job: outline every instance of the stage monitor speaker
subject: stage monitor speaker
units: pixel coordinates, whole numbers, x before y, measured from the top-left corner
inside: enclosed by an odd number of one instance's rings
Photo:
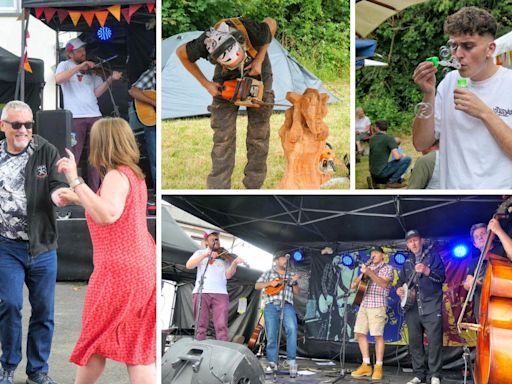
[[[36,133],[44,138],[54,145],[58,149],[60,156],[67,156],[64,148],[71,148],[72,117],[72,113],[68,110],[45,110],[43,111],[38,111],[36,115],[37,129]]]
[[[248,348],[243,345],[223,341],[211,340],[197,341],[191,338],[182,338],[169,348],[162,360],[162,384],[211,384],[215,383],[232,384],[263,384],[265,380],[265,374],[257,358]]]

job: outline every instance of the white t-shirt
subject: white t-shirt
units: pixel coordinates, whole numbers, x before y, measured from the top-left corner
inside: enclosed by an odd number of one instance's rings
[[[367,132],[368,131],[367,128],[371,123],[370,119],[366,116],[364,116],[364,117],[360,119],[356,119],[355,125],[355,129],[357,133]]]
[[[440,165],[440,188],[445,189],[512,189],[512,160],[504,153],[481,120],[455,109],[453,93],[457,85],[457,80],[461,78],[458,71],[451,71],[438,86],[435,105],[435,132],[440,141],[439,159]],[[476,95],[487,105],[512,129],[512,70],[501,67],[491,78],[481,81],[469,81],[468,89]]]
[[[203,289],[202,293],[214,293],[227,294],[227,280],[225,276],[226,271],[229,267],[228,263],[224,260],[219,258],[215,259],[212,264],[208,264],[208,258],[204,258],[197,267],[196,283],[192,293],[198,293],[200,280],[207,265],[208,265],[205,276]],[[209,251],[209,248],[197,250],[191,257],[191,258]]]
[[[87,74],[82,74],[78,72],[73,74],[69,80],[60,85],[63,93],[64,103],[64,108],[71,111],[74,118],[97,117],[101,116],[101,113],[98,104],[97,98],[94,93],[94,90],[104,82],[99,76]],[[71,60],[67,60],[59,63],[56,70],[56,74],[66,71],[78,65]]]

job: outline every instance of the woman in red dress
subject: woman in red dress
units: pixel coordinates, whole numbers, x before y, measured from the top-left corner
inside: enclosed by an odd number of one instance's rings
[[[102,184],[97,194],[92,191],[77,174],[75,160],[71,151],[67,150],[69,158],[62,158],[57,164],[59,172],[64,173],[71,187],[61,197],[84,207],[93,245],[93,256],[94,270],[90,278],[84,304],[81,334],[69,360],[78,365],[75,384],[95,383],[102,374],[107,358],[127,364],[130,382],[138,384],[155,384],[156,338],[156,250],[154,241],[147,229],[146,216],[147,191],[143,173],[137,165],[139,158],[139,150],[131,129],[125,120],[118,118],[103,118],[94,123],[90,135],[90,162],[100,173]]]

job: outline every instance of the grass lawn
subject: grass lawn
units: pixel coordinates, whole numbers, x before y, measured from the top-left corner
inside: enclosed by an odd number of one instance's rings
[[[368,186],[366,178],[370,175],[369,168],[369,156],[361,156],[360,159],[361,159],[359,163],[356,163],[356,189],[368,189]],[[410,177],[412,167],[414,164],[417,158],[421,156],[421,153],[416,151],[412,143],[412,136],[399,136],[401,140],[401,146],[404,150],[406,154],[412,158],[411,165],[407,171],[404,178],[407,184]],[[385,188],[385,185],[379,185],[380,188]],[[368,144],[365,144],[367,149]]]
[[[213,132],[210,127],[210,121],[209,117],[167,120],[162,121],[162,156],[161,171],[162,189],[206,189],[206,180],[211,168],[211,160],[210,156]],[[340,99],[338,103],[328,105],[328,114],[325,120],[330,129],[328,141],[334,148],[339,163],[334,177],[348,176],[348,171],[342,162],[344,154],[349,153],[350,147],[349,131],[350,123],[349,106],[350,88],[349,81],[339,81],[323,84]],[[284,113],[276,112],[271,117],[271,132],[269,154],[267,162],[268,173],[263,185],[263,189],[274,189],[283,176],[285,164],[284,156],[278,131],[284,121]],[[247,116],[240,115],[237,120],[237,143],[235,167],[232,178],[232,189],[243,189],[243,172],[246,162],[246,151],[245,142],[247,126]],[[349,189],[349,180],[337,185],[332,189]]]

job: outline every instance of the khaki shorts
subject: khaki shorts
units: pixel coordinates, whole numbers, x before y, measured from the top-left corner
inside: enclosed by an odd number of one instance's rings
[[[370,308],[366,308],[361,306],[357,315],[356,321],[355,323],[354,332],[367,335],[369,330],[371,336],[383,336],[384,328],[387,321],[386,307]]]

